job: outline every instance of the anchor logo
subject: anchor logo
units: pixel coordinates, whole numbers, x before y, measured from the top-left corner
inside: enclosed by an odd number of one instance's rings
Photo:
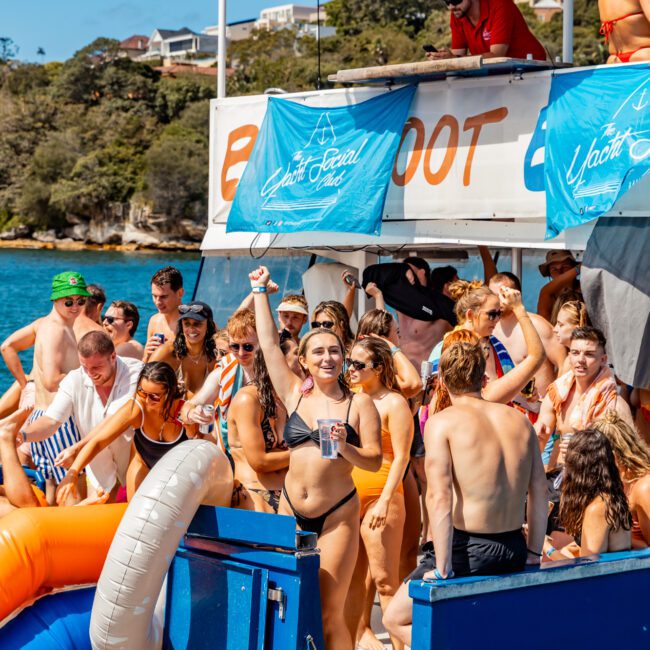
[[[647,101],[644,102],[644,99],[647,92],[647,89],[643,89],[641,96],[637,104],[633,104],[632,106],[636,111],[640,111],[648,105]]]
[[[332,146],[336,141],[336,136],[334,128],[329,117],[329,113],[326,112],[320,116],[317,124],[306,146],[309,147],[314,139],[322,146],[330,139]]]

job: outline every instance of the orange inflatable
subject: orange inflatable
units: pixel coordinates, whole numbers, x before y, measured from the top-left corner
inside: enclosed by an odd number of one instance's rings
[[[111,543],[127,505],[127,503],[89,506],[45,508],[21,508],[0,519],[0,621],[48,589],[70,585],[94,583],[98,580]]]

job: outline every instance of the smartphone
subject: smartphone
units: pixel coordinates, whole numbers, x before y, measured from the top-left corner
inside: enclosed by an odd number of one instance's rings
[[[428,53],[433,53],[438,52],[437,48],[430,44],[426,44],[422,46],[423,50]]]
[[[344,280],[348,285],[357,288],[355,289],[360,289],[361,285],[357,279],[357,278],[350,274],[347,274],[344,279]]]

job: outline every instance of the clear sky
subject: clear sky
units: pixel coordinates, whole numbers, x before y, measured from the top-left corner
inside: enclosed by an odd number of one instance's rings
[[[185,26],[199,32],[207,25],[215,25],[218,21],[218,0],[96,0],[0,0],[0,37],[10,37],[19,48],[18,58],[27,61],[66,60],[77,50],[93,41],[96,37],[109,37],[121,40],[135,34],[150,35],[155,28],[177,29]],[[227,22],[259,17],[260,9],[272,6],[286,4],[286,0],[227,0]],[[317,6],[315,0],[301,1],[294,4]],[[37,57],[37,51],[40,46],[46,52],[44,57]]]

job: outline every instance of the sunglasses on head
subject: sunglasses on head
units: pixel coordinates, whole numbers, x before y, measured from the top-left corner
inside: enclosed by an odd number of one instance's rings
[[[203,306],[197,304],[189,305],[181,304],[178,308],[179,313],[184,314],[190,312],[199,314],[203,314]]]
[[[346,362],[349,368],[353,368],[354,370],[359,371],[363,370],[367,368],[375,368],[375,362],[368,363],[362,362],[348,358]]]
[[[311,328],[314,329],[324,328],[325,329],[331,329],[335,326],[335,322],[327,320],[328,321],[322,321],[320,322],[316,321],[312,321],[311,324]]]
[[[66,299],[64,302],[65,307],[71,307],[76,304],[78,306],[84,306],[86,303],[86,299],[85,297],[81,297],[76,299]]]
[[[110,326],[111,325],[116,321],[124,321],[125,319],[120,317],[110,316],[107,315],[103,317],[103,322],[107,322]]]
[[[142,388],[138,387],[136,392],[142,397],[146,400],[148,400],[154,403],[159,403],[165,395],[163,394],[159,394],[146,392]]]
[[[485,312],[485,313],[489,321],[493,321],[501,318],[502,314],[502,310],[492,310]]]
[[[241,347],[245,352],[253,352],[255,349],[255,345],[250,343],[240,344],[236,343],[229,344],[229,348],[235,352],[239,352]]]

